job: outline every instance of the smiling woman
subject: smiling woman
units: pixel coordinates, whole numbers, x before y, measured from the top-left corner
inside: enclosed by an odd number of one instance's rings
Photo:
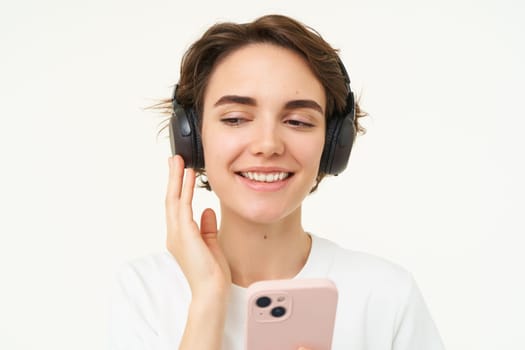
[[[204,153],[206,172],[210,186],[221,200],[221,213],[228,211],[244,220],[264,223],[299,219],[300,204],[313,187],[318,173],[325,135],[325,120],[323,111],[326,101],[323,87],[314,75],[304,59],[293,51],[270,44],[252,44],[238,49],[217,64],[209,80],[204,101],[202,128],[202,141]],[[281,173],[286,175],[278,181],[258,181],[257,179],[279,178]],[[228,220],[226,215],[222,221],[227,225]],[[235,125],[231,124],[231,118],[235,118]],[[234,99],[226,96],[243,96]],[[246,178],[243,173],[252,174]]]
[[[379,350],[443,349],[441,340],[417,287],[410,274],[396,265],[373,256],[344,249],[303,229],[301,213],[302,202],[326,174],[336,174],[345,169],[356,132],[363,131],[358,120],[363,116],[350,89],[348,75],[335,50],[314,31],[290,18],[272,14],[245,24],[224,23],[213,26],[188,50],[182,62],[181,75],[173,100],[167,101],[172,116],[169,126],[175,155],[169,159],[170,172],[166,200],[167,244],[168,252],[132,262],[121,272],[112,315],[112,349],[244,349],[248,287],[258,281],[284,279],[292,280],[329,279],[338,290],[337,318],[333,330],[332,349]],[[214,191],[220,202],[221,221],[218,226],[214,211],[208,208],[202,213],[199,226],[193,217],[192,202],[196,171],[207,175],[207,186]],[[179,154],[183,142],[189,142],[190,151],[197,155],[197,162]],[[323,350],[305,337],[296,340],[294,347],[305,346],[313,350]]]

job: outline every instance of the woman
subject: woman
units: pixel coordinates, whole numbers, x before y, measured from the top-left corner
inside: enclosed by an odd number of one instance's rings
[[[245,299],[246,289],[251,283],[262,280],[319,277],[330,278],[338,287],[339,299],[332,349],[402,350],[443,349],[441,340],[411,275],[399,267],[378,258],[344,249],[331,242],[304,231],[301,222],[301,204],[327,173],[339,173],[346,165],[355,131],[362,131],[358,119],[364,115],[353,99],[347,74],[335,50],[314,31],[286,16],[270,15],[245,24],[223,23],[212,26],[186,53],[182,62],[180,79],[172,100],[162,106],[174,110],[172,140],[179,121],[188,118],[195,129],[186,171],[183,157],[177,155],[169,159],[169,180],[166,199],[167,245],[169,253],[147,257],[128,264],[119,275],[119,288],[113,304],[112,345],[114,349],[242,349],[244,345]],[[193,219],[192,200],[196,174],[206,176],[202,183],[216,194],[220,202],[221,221],[218,227],[215,212],[208,208],[202,213],[199,225]]]

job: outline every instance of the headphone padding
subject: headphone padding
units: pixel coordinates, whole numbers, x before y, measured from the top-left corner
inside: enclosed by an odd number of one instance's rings
[[[342,172],[347,166],[355,137],[355,131],[353,123],[354,119],[354,102],[353,93],[350,92],[347,97],[347,111],[344,116],[340,115],[334,115],[328,119],[326,128],[325,143],[320,164],[320,172],[327,174],[336,175]]]
[[[178,154],[182,156],[186,168],[204,168],[204,160],[198,125],[198,122],[193,109],[185,109],[181,106],[175,103],[173,116],[170,118],[169,127],[170,142],[173,155]]]

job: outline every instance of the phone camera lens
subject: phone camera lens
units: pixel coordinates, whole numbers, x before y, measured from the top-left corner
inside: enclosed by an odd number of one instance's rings
[[[263,308],[269,306],[271,303],[271,299],[269,297],[263,296],[264,297],[259,297],[256,301],[256,305]]]
[[[277,317],[281,317],[285,315],[286,311],[287,310],[283,307],[280,306],[273,308],[271,311],[272,316]]]

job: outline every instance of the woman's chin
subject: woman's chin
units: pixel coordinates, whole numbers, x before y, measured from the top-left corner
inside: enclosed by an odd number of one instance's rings
[[[288,208],[283,208],[276,205],[270,206],[262,206],[253,205],[249,206],[245,206],[236,211],[236,216],[238,216],[242,221],[255,224],[262,225],[269,225],[276,224],[280,222],[287,221],[292,218],[294,213],[298,213],[299,208],[292,209]],[[298,217],[300,218],[300,214]]]

